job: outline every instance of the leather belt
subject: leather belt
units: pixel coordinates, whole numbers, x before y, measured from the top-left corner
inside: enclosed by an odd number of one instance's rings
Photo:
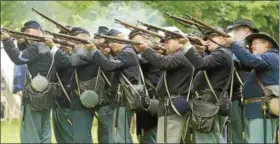
[[[264,101],[264,98],[266,97],[259,97],[257,98],[251,98],[244,100],[244,104],[248,104],[260,102]]]

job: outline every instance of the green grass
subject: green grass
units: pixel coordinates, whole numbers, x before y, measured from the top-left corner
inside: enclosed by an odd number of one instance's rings
[[[20,143],[20,120],[13,119],[11,123],[9,123],[6,121],[2,121],[1,124],[1,143]],[[92,130],[93,142],[95,143],[99,142],[97,140],[97,121],[98,120],[94,119]],[[53,128],[52,130],[52,143],[56,143],[55,137],[54,135]],[[133,139],[134,144],[135,143],[139,142],[137,140],[136,134],[132,135]],[[51,122],[51,127],[52,125],[52,120]]]

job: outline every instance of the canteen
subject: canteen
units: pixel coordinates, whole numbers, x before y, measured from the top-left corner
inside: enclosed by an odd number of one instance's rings
[[[272,98],[269,103],[269,109],[271,113],[272,114],[276,116],[279,116],[279,98]]]
[[[43,76],[38,73],[37,76],[34,77],[31,81],[31,85],[32,89],[38,92],[42,92],[47,89],[49,83],[48,79],[44,76]]]
[[[80,96],[81,103],[86,107],[88,108],[92,108],[96,106],[97,105],[98,105],[99,98],[97,93],[95,91],[91,90],[85,90]]]

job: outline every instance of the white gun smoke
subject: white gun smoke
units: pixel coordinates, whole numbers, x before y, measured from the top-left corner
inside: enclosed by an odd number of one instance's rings
[[[31,20],[35,20],[42,24],[43,28],[54,32],[58,32],[59,30],[55,25],[30,10],[33,8],[48,16],[64,25],[68,25],[73,26],[82,27],[88,30],[92,34],[96,33],[99,26],[105,26],[109,28],[114,28],[122,30],[126,35],[130,30],[119,24],[116,24],[114,20],[115,18],[128,23],[136,25],[137,20],[153,24],[159,26],[166,26],[165,18],[162,15],[160,11],[153,9],[146,5],[142,2],[132,1],[128,1],[124,2],[120,1],[116,1],[112,2],[107,5],[101,5],[102,1],[83,1],[69,2],[65,1],[61,2],[55,1],[22,1],[21,8],[16,10],[12,12],[14,17],[12,18],[16,20],[13,24],[17,24],[17,29],[19,29],[26,21]],[[76,10],[69,9],[69,5],[74,3],[78,9]],[[80,8],[81,5],[86,5],[86,8]]]

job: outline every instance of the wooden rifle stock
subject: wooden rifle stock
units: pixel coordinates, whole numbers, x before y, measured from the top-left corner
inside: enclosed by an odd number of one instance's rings
[[[30,40],[39,41],[45,41],[45,39],[52,39],[54,43],[60,44],[63,45],[72,47],[74,46],[66,41],[61,40],[57,38],[52,38],[54,39],[47,37],[43,36],[39,36],[31,34],[20,32],[12,30],[6,29],[7,28],[2,28],[2,30],[7,32],[13,35],[20,36]]]

